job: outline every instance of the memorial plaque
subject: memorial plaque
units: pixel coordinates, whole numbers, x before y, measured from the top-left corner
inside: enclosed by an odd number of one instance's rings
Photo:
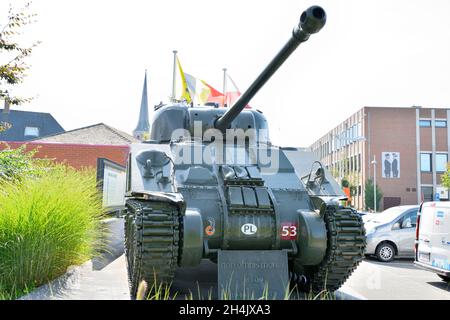
[[[288,291],[289,280],[288,273],[288,261],[286,251],[277,250],[267,251],[236,251],[232,250],[224,251],[218,251],[218,295],[221,299],[232,300],[273,299],[283,299]]]

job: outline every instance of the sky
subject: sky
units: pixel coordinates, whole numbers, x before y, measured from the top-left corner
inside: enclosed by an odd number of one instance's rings
[[[137,123],[145,69],[148,69],[148,89],[150,110],[161,101],[168,102],[172,87],[173,50],[177,50],[184,71],[204,80],[221,91],[224,66],[242,92],[246,89],[289,38],[303,10],[314,4],[324,7],[328,18],[326,26],[298,49],[251,101],[251,106],[262,111],[268,119],[272,143],[283,146],[306,147],[364,106],[409,107],[416,105],[427,107],[450,107],[450,0],[323,0],[311,1],[289,0],[190,0],[141,1],[65,0],[34,0],[30,10],[37,14],[38,22],[23,31],[23,43],[38,40],[42,41],[27,61],[31,66],[25,81],[14,93],[36,97],[33,101],[17,108],[24,110],[50,112],[66,130],[102,122],[131,134]],[[0,26],[4,23],[8,1],[0,0]],[[16,8],[21,1],[13,1]]]

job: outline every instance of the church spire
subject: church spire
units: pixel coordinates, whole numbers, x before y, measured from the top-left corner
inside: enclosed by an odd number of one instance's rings
[[[145,75],[142,95],[141,104],[138,123],[136,128],[133,132],[133,136],[138,139],[142,141],[148,139],[148,137],[150,129],[149,120],[148,106],[147,85],[147,70],[145,70]]]

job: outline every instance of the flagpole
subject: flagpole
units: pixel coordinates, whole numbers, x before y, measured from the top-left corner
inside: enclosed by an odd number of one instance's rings
[[[173,73],[172,90],[172,102],[176,101],[175,100],[176,82],[176,66],[177,50],[174,50],[173,52],[174,56],[173,65]]]
[[[223,74],[224,72],[223,81],[223,107],[225,107],[226,97],[226,76],[227,68],[223,68]]]

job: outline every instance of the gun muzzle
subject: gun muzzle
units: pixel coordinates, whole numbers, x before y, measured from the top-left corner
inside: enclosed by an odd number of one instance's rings
[[[323,28],[326,23],[326,15],[325,10],[318,6],[312,6],[302,13],[300,19],[299,25],[294,28],[293,34],[299,41],[304,42],[308,39],[310,35],[318,32]]]
[[[250,86],[239,98],[232,107],[225,112],[222,116],[215,121],[215,127],[224,132],[231,124],[231,123],[240,113],[259,90],[278,69],[301,43],[307,41],[311,35],[320,31],[326,23],[326,13],[320,6],[312,6],[302,13],[301,15],[299,24],[295,27],[289,40]]]

